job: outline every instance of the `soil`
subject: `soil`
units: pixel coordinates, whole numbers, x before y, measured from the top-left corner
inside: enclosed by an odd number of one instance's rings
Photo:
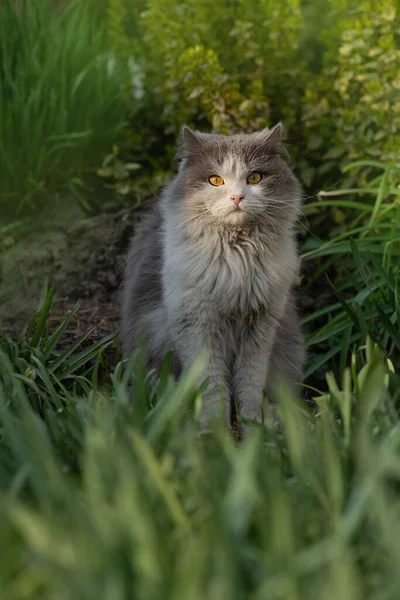
[[[55,302],[49,318],[50,330],[56,327],[59,323],[79,301],[80,309],[63,336],[61,344],[64,348],[69,345],[91,326],[95,327],[85,346],[110,333],[118,323],[118,289],[121,281],[126,251],[133,229],[134,220],[141,218],[134,209],[122,209],[116,206],[111,206],[111,211],[91,217],[86,216],[74,199],[66,199],[53,215],[34,220],[14,237],[10,236],[0,239],[0,332],[18,339],[23,336],[32,317],[38,309],[42,289],[47,279],[48,286],[55,285]]]

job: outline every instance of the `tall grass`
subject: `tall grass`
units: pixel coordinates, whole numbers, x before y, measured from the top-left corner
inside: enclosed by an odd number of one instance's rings
[[[322,231],[322,236],[329,231],[328,239],[321,239],[315,235],[309,235],[303,246],[302,259],[304,263],[312,260],[316,266],[313,274],[304,284],[304,288],[318,286],[317,281],[323,279],[329,273],[330,298],[321,306],[321,300],[316,297],[316,308],[302,321],[309,332],[308,340],[310,361],[305,376],[312,374],[328,365],[342,374],[348,361],[353,343],[361,346],[369,335],[395,363],[400,361],[400,310],[399,297],[400,275],[399,267],[400,247],[400,168],[398,163],[387,163],[377,160],[364,160],[349,164],[345,170],[364,169],[366,182],[364,188],[331,190],[319,194],[319,199],[306,205],[305,210],[312,224],[312,232]]]
[[[138,350],[127,363],[118,363],[108,379],[99,378],[101,355],[111,338],[79,351],[83,337],[62,352],[56,349],[75,311],[50,335],[46,324],[53,300],[54,289],[45,291],[24,341],[3,340],[0,350],[0,591],[1,600],[93,599],[184,600],[220,599],[323,600],[397,600],[400,594],[398,563],[400,556],[400,459],[399,378],[387,357],[368,335],[353,351],[340,376],[327,375],[324,395],[317,395],[318,410],[312,415],[284,393],[277,411],[282,425],[280,432],[272,425],[250,424],[244,441],[238,445],[219,420],[206,430],[196,422],[201,396],[197,381],[203,367],[201,360],[176,383],[169,378],[168,357],[156,386],[158,402],[154,408],[143,356]],[[383,319],[383,334],[393,334],[391,320]],[[394,313],[398,308],[398,294],[389,296]],[[128,402],[127,383],[131,382],[135,402]]]
[[[89,166],[96,166],[103,154],[109,150],[128,113],[128,107],[123,91],[126,74],[126,67],[112,60],[107,46],[106,21],[99,18],[90,1],[74,0],[57,13],[52,12],[49,0],[33,0],[23,3],[18,17],[13,0],[3,0],[0,4],[0,207],[2,213],[14,213],[35,205],[36,193],[65,184],[71,176]]]
[[[198,394],[196,382],[201,364],[174,385],[165,372],[159,384],[159,404],[151,410],[139,355],[125,372],[119,363],[112,377],[112,390],[107,393],[89,389],[83,398],[68,393],[56,413],[50,403],[39,417],[26,396],[23,383],[3,354],[0,359],[0,429],[0,543],[3,558],[0,562],[0,593],[3,600],[41,599],[170,600],[234,599],[329,600],[339,598],[375,600],[397,600],[400,592],[400,578],[398,573],[400,520],[398,508],[400,468],[399,421],[388,385],[389,373],[381,354],[369,344],[363,372],[344,371],[343,385],[329,379],[329,392],[315,418],[284,396],[280,410],[284,436],[267,427],[252,427],[243,443],[238,447],[219,422],[208,432],[200,430],[194,418]],[[127,402],[126,383],[131,372],[136,393],[133,405]]]

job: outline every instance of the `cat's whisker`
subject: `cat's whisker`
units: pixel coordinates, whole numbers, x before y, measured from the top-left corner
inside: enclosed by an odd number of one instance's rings
[[[278,223],[272,219],[271,219],[267,217],[269,216],[264,213],[261,215],[259,215],[259,219],[262,224],[269,230],[272,226],[273,232],[277,235],[279,228],[282,232],[284,230],[282,226]]]
[[[273,198],[269,198],[269,205],[274,207],[275,208],[281,208],[282,205],[291,209],[293,208],[293,202],[281,199]],[[296,211],[300,213],[302,216],[306,218],[306,216],[299,206],[296,206]]]
[[[286,210],[280,206],[273,206],[273,210],[279,212],[288,216],[292,216],[293,212],[290,210]],[[296,215],[296,221],[299,221],[304,218],[307,222],[308,225],[308,221],[307,217],[303,211],[298,207],[296,209],[297,214]]]
[[[266,208],[266,212],[268,212],[270,214],[276,213],[280,214],[284,214],[288,216],[288,217],[292,217],[295,213],[294,214],[293,210],[287,210],[286,208],[280,207],[274,206],[276,207],[267,206]]]
[[[276,225],[273,221],[265,220],[264,224],[267,229],[269,230],[272,228],[274,235],[277,236],[278,234],[277,226]]]
[[[178,229],[179,229],[188,223],[194,220],[199,219],[200,219],[202,215],[208,212],[209,212],[207,208],[199,213],[182,222],[179,222],[176,227]]]

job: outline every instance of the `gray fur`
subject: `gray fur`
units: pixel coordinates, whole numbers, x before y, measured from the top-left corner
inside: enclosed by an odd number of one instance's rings
[[[273,129],[251,134],[228,136],[199,133],[184,127],[179,155],[181,159],[179,173],[134,236],[128,256],[124,282],[121,333],[124,350],[129,354],[137,346],[142,326],[145,334],[150,366],[158,372],[163,358],[168,350],[175,350],[173,373],[178,376],[183,366],[190,365],[204,348],[209,352],[209,362],[203,377],[210,376],[209,391],[203,399],[205,419],[219,411],[221,383],[222,385],[226,418],[230,419],[230,403],[233,398],[242,415],[247,418],[260,420],[263,388],[273,396],[276,381],[281,374],[292,387],[303,378],[304,346],[292,290],[299,268],[294,231],[301,203],[301,187],[286,161],[287,154],[281,142],[281,128],[279,124]],[[264,178],[257,184],[247,184],[247,175],[255,171],[261,172]],[[211,175],[224,177],[225,184],[216,188],[208,182]],[[245,196],[237,209],[230,197],[233,193]]]

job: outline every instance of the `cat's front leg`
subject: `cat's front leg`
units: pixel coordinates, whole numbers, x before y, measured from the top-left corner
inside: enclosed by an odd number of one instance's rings
[[[181,317],[177,320],[175,329],[177,333],[176,340],[177,351],[184,366],[188,366],[194,363],[203,350],[207,352],[208,358],[206,366],[200,378],[201,382],[208,378],[209,382],[207,388],[202,397],[203,404],[200,416],[200,422],[205,423],[223,414],[226,423],[230,424],[230,396],[228,386],[228,362],[224,346],[224,340],[219,329],[219,325],[208,319],[200,319],[194,323]]]
[[[261,422],[262,414],[263,391],[267,380],[268,368],[277,327],[277,321],[270,316],[263,316],[245,330],[235,362],[233,378],[233,397],[241,417]]]

